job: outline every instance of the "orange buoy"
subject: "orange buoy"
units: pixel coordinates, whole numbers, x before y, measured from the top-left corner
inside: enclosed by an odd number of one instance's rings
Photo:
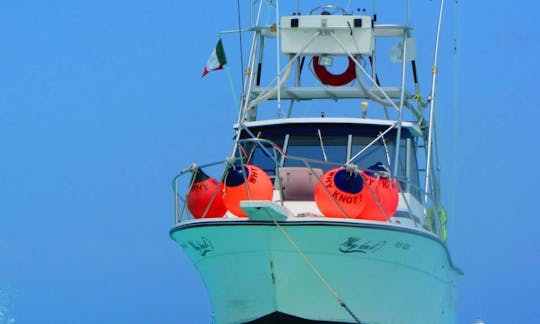
[[[330,170],[323,174],[320,180],[315,187],[315,201],[320,211],[327,217],[344,218],[359,218],[365,206],[365,199],[366,195],[364,183],[362,177],[359,173],[349,171],[345,168],[341,167]]]
[[[360,218],[365,219],[383,221],[388,221],[395,213],[398,207],[399,195],[399,191],[397,183],[394,179],[389,178],[387,172],[380,172],[382,171],[387,171],[382,163],[378,162],[378,163],[361,172],[366,184],[369,188],[369,192],[367,193],[366,206],[363,211]]]
[[[204,173],[201,169],[198,169],[193,176],[192,185],[187,195],[187,207],[191,214],[196,218],[214,218],[221,217],[226,213],[227,209],[223,201],[222,195],[223,185],[222,183]],[[205,215],[207,208],[208,210]]]
[[[261,168],[251,165],[246,164],[244,165],[232,165],[229,169],[225,181],[224,193],[223,198],[225,205],[230,212],[239,217],[247,217],[247,216],[240,206],[240,201],[251,200],[272,200],[273,194],[273,185],[268,175]]]

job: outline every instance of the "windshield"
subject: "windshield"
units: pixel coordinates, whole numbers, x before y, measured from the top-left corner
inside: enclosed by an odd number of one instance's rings
[[[252,141],[241,143],[247,162],[258,166],[272,177],[276,175],[276,169],[280,167],[307,167],[320,169],[324,172],[337,167],[345,165],[349,161],[362,169],[366,169],[379,162],[383,164],[393,173],[395,160],[395,132],[390,131],[384,136],[380,136],[385,128],[373,129],[366,129],[364,125],[355,125],[356,128],[349,127],[331,128],[320,125],[310,126],[300,125],[296,128],[289,126],[285,128],[270,127],[257,129],[251,132],[261,139],[273,142],[276,146],[263,142]],[[403,131],[400,143],[400,154],[398,163],[397,174],[402,190],[413,193],[416,197],[418,186],[418,172],[416,159],[415,140],[407,131]],[[281,152],[286,153],[285,157]]]

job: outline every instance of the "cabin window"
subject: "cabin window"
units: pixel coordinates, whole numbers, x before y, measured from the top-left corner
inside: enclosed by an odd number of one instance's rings
[[[292,157],[285,159],[284,166],[289,167],[306,167],[304,162],[294,157],[302,157],[311,160],[321,161],[319,162],[309,162],[310,167],[319,168],[325,171],[345,163],[347,155],[347,136],[325,136],[321,131],[321,136],[317,133],[311,136],[297,135],[291,134],[286,149],[286,154]]]
[[[380,133],[380,130],[367,129],[328,129],[312,127],[305,127],[292,130],[278,129],[266,129],[252,130],[257,137],[274,143],[288,155],[285,159],[273,146],[263,141],[257,143],[245,141],[242,145],[245,161],[258,166],[266,172],[270,177],[274,177],[276,173],[276,166],[281,167],[307,167],[302,158],[307,159],[310,167],[322,169],[323,172],[336,167],[341,166],[354,157],[351,162],[361,169],[366,169],[378,162],[383,163],[392,172],[394,171],[395,153],[395,133],[391,133],[369,145]],[[421,191],[419,187],[418,170],[415,147],[415,139],[407,131],[403,131],[400,143],[400,154],[398,163],[397,174],[401,189],[412,194],[417,198],[421,198]],[[356,156],[359,152],[363,153]]]
[[[373,137],[353,136],[352,143],[351,158],[355,157],[352,163],[358,165],[360,169],[365,169],[381,161],[387,168],[393,162],[392,157],[394,149],[394,141],[389,139],[379,140],[367,148],[366,147],[373,141]],[[362,151],[364,152],[356,157],[356,155]]]
[[[382,138],[365,149],[373,140],[371,137],[353,136],[351,157],[353,157],[364,149],[364,152],[354,159],[352,162],[357,165],[362,169],[368,168],[378,162],[382,162],[393,174],[395,159],[395,138],[385,138],[383,142]],[[397,177],[400,183],[401,190],[409,192],[419,199],[420,191],[418,177],[418,171],[414,139],[410,137],[400,139],[400,152],[397,171]]]
[[[282,156],[277,152],[276,152],[273,146],[267,143],[261,142],[257,143],[251,142],[247,142],[243,144],[244,154],[246,154],[248,163],[255,165],[259,167],[263,170],[271,177],[275,176],[276,160],[279,164]],[[271,141],[281,148],[283,147],[284,137],[277,137],[273,138],[264,138]]]

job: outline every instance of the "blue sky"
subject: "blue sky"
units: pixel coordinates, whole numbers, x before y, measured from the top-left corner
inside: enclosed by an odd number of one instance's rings
[[[211,308],[200,278],[179,247],[167,235],[173,223],[173,198],[169,183],[179,170],[193,162],[208,162],[222,159],[228,154],[236,112],[226,73],[213,73],[201,80],[202,69],[220,30],[236,28],[235,0],[208,3],[173,1],[61,1],[3,0],[0,5],[0,324],[14,320],[18,323],[210,323]],[[539,116],[536,97],[540,40],[538,3],[528,0],[520,2],[447,2],[449,12],[442,45],[439,109],[443,192],[449,211],[449,244],[454,262],[466,272],[459,289],[459,323],[469,323],[478,315],[489,324],[531,322],[540,316],[536,303],[540,298],[540,222],[536,208],[539,197],[537,121]],[[237,40],[230,36],[224,39],[233,71],[238,70]],[[458,56],[452,53],[454,35],[458,38]],[[458,98],[454,106],[452,85],[457,84]],[[453,63],[457,63],[457,80],[454,84]]]

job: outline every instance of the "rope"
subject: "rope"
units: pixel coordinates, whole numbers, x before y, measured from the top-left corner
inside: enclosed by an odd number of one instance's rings
[[[298,245],[292,238],[282,227],[276,220],[268,211],[267,209],[264,209],[267,214],[272,220],[273,222],[283,235],[286,238],[296,251],[304,260],[313,272],[326,287],[329,291],[336,299],[340,305],[340,306],[344,308],[348,313],[357,323],[362,324],[358,318],[351,310],[346,304],[345,302],[337,292],[328,282],[318,270],[309,258],[308,256],[303,253],[301,249]]]
[[[368,185],[365,187],[367,188],[370,195],[376,204],[378,209],[382,212],[387,221],[389,221],[391,217],[386,211],[382,205],[382,203],[379,198],[372,188]],[[376,180],[374,180],[378,183],[382,175],[378,172],[373,172],[376,176]],[[362,173],[359,174],[362,178],[365,183],[366,179]]]
[[[235,89],[234,82],[232,78],[232,74],[231,70],[228,65],[225,65],[225,68],[227,72],[228,77],[229,85],[232,95],[234,101],[234,105],[238,107],[240,106],[240,103]]]
[[[176,181],[175,184],[175,195],[181,199],[184,203],[181,211],[179,217],[178,216],[178,202],[175,198],[176,219],[182,220],[185,212],[187,208],[187,204],[186,199],[187,199],[187,194],[191,189],[193,185],[195,180],[195,176],[198,169],[197,165],[193,163],[191,167],[193,172],[191,177],[189,186],[185,196],[186,196],[186,198],[182,198],[181,196],[178,196],[177,187]]]

